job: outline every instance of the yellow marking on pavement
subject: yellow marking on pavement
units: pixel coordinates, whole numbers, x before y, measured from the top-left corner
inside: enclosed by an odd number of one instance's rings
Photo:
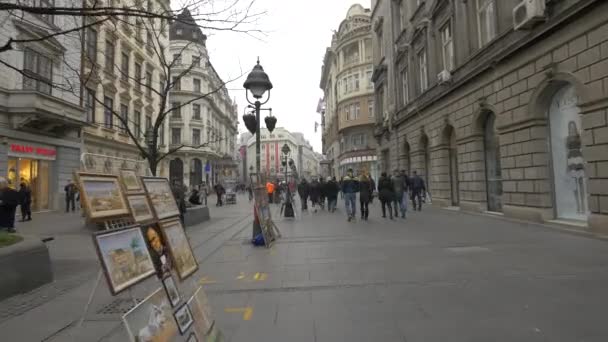
[[[206,277],[201,277],[203,278],[199,279],[199,285],[203,285],[217,283],[217,281],[210,279],[212,278]]]
[[[265,273],[261,273],[260,279],[258,280],[262,281],[266,280],[268,275]]]
[[[253,277],[255,281],[259,280],[260,277],[260,273],[258,272],[256,273],[255,273],[254,277]]]
[[[236,279],[238,280],[242,280],[242,279],[246,278],[246,277],[245,273],[241,272],[240,271],[239,277],[238,275]]]
[[[226,308],[224,311],[227,313],[242,313],[243,315],[243,320],[247,321],[251,319],[253,312],[253,308],[251,307],[244,307],[240,308]]]

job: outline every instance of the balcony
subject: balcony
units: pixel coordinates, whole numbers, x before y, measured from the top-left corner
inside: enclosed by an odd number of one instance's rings
[[[85,114],[83,108],[59,98],[32,90],[8,90],[0,88],[0,107],[8,108],[7,112],[9,116],[9,124],[11,129],[31,129],[53,133],[60,134],[71,128],[82,127],[85,123]]]

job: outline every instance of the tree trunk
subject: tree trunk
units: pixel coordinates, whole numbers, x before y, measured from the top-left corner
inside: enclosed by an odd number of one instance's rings
[[[148,161],[150,170],[152,175],[152,176],[156,177],[157,169],[158,165],[158,161],[156,159],[150,158]]]

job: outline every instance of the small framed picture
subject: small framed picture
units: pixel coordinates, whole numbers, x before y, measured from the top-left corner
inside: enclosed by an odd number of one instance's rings
[[[169,298],[172,307],[174,307],[180,302],[181,298],[176,285],[171,275],[169,273],[169,275],[162,279],[162,282],[168,298]]]
[[[193,318],[190,310],[186,302],[174,312],[174,317],[178,326],[181,335],[184,335],[193,323]]]
[[[195,333],[193,332],[192,332],[187,339],[186,342],[199,342],[199,341]]]

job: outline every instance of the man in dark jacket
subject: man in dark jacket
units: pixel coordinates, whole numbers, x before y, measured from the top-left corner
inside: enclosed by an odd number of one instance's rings
[[[297,189],[299,197],[300,197],[302,210],[307,210],[307,205],[309,193],[309,185],[305,178],[302,178],[301,182],[298,185]]]
[[[337,203],[338,192],[340,191],[340,188],[337,182],[335,177],[331,178],[332,177],[328,177],[326,184],[326,189],[328,204],[328,211],[331,212],[335,212]]]
[[[184,222],[184,216],[186,212],[186,199],[185,201],[186,194],[186,190],[184,185],[182,185],[180,181],[174,179],[171,189],[177,205],[179,212],[179,217],[183,226]]]
[[[316,214],[317,211],[316,206],[320,204],[321,189],[320,184],[316,178],[313,178],[309,188],[309,194],[312,204],[313,210]]]
[[[32,200],[31,191],[27,185],[27,184],[22,182],[20,185],[19,196],[20,194],[20,205],[22,217],[21,221],[32,221],[31,214],[31,202]]]
[[[386,219],[386,208],[388,205],[389,215],[390,219],[393,219],[393,215],[392,204],[394,198],[395,192],[394,193],[393,183],[389,177],[387,176],[386,172],[383,172],[378,182],[378,187],[379,197],[381,202],[382,208],[382,217]]]
[[[16,208],[20,201],[20,197],[18,192],[10,188],[7,181],[4,177],[0,177],[0,229],[6,229],[10,233],[15,233],[16,231],[14,227]]]
[[[324,181],[323,177],[319,177],[320,191],[320,205],[322,210],[324,210],[325,202],[325,200],[327,196],[327,190],[325,180]]]
[[[413,210],[421,211],[422,199],[426,191],[425,181],[419,176],[418,176],[416,171],[413,171],[413,175],[410,179],[411,191],[411,197],[413,205]]]
[[[78,191],[77,187],[76,186],[73,182],[74,181],[69,180],[67,185],[64,188],[66,203],[66,213],[69,212],[70,206],[73,213],[75,211],[75,207],[76,195]]]
[[[344,178],[342,184],[342,191],[344,195],[345,205],[348,218],[349,222],[355,218],[356,212],[356,194],[359,190],[359,185],[358,180],[354,178],[352,169],[348,169],[347,174]]]

